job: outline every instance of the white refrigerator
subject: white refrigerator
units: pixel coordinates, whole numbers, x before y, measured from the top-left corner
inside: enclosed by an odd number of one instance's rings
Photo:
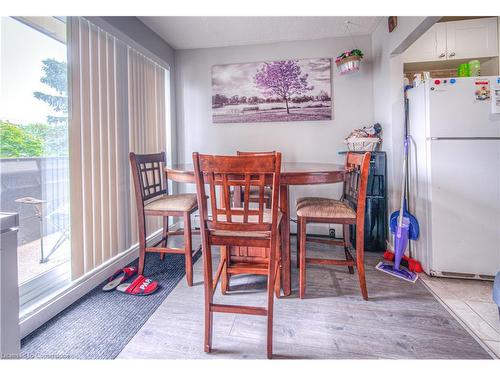
[[[419,239],[412,243],[413,254],[422,264],[426,273],[435,276],[467,278],[490,279],[500,270],[500,76],[431,79],[408,91],[409,107],[409,133],[412,139],[409,158],[409,205],[412,212],[418,219],[421,231]]]

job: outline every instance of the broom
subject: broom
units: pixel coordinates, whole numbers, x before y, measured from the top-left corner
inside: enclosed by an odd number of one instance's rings
[[[415,282],[419,276],[417,274],[400,267],[409,239],[416,240],[419,234],[419,227],[417,219],[407,211],[406,197],[405,196],[408,147],[408,137],[406,137],[404,142],[403,159],[403,173],[400,210],[395,212],[391,216],[391,231],[394,235],[394,263],[392,264],[381,262],[375,266],[378,270],[407,281]],[[393,222],[396,224],[394,228]]]

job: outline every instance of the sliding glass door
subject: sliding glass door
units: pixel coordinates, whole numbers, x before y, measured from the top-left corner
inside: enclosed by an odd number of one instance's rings
[[[25,310],[70,282],[70,239],[68,154],[68,104],[66,22],[64,18],[50,17],[2,17],[0,21],[1,31],[0,53],[1,57],[0,106],[0,162],[1,194],[0,211],[19,212],[20,222],[18,241],[18,273],[20,289],[21,310]]]
[[[122,40],[82,17],[2,17],[0,21],[0,168],[1,188],[0,211],[19,212],[20,224],[18,242],[18,268],[21,315],[26,316],[70,286],[76,285],[93,274],[109,267],[122,258],[133,259],[137,250],[137,218],[131,185],[128,155],[130,151],[149,153],[164,151],[171,155],[169,71],[166,66],[146,56]],[[159,223],[151,223],[148,227],[148,235],[154,236],[160,234]]]

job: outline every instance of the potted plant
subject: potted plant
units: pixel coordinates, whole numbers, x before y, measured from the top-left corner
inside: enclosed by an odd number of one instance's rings
[[[336,58],[335,62],[341,74],[344,74],[356,71],[358,71],[360,66],[360,62],[363,57],[362,51],[358,49],[352,49],[354,50],[344,52]]]

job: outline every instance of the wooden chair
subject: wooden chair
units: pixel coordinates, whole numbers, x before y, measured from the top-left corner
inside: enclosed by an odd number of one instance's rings
[[[243,201],[244,197],[244,190],[240,187],[236,187],[233,193],[233,197],[236,207]],[[265,207],[269,209],[271,206],[272,192],[270,186],[266,186],[264,190],[264,197]],[[255,186],[250,186],[250,192],[249,201],[252,203],[258,203],[259,199],[259,189]],[[273,154],[275,151],[265,152],[251,152],[237,151],[237,155],[260,155]]]
[[[306,286],[306,264],[347,265],[350,273],[354,273],[354,266],[357,267],[360,286],[363,298],[367,301],[368,295],[366,284],[364,266],[364,233],[366,193],[371,153],[367,152],[363,154],[359,154],[348,152],[346,158],[346,164],[344,177],[343,194],[341,200],[330,199],[326,198],[306,197],[297,199],[296,207],[298,220],[297,243],[297,261],[300,269],[299,274],[299,297],[304,298]],[[344,247],[346,260],[323,259],[306,257],[306,240],[332,244]],[[307,223],[343,224],[343,241],[333,240],[306,238],[306,227]],[[349,249],[350,244],[349,225],[356,225],[356,259],[355,261]]]
[[[267,316],[267,357],[272,358],[273,309],[274,292],[279,293],[280,286],[279,282],[280,256],[279,228],[281,217],[278,208],[278,201],[281,161],[281,154],[226,156],[200,155],[194,152],[193,159],[198,199],[200,210],[200,228],[202,239],[204,270],[205,304],[205,330],[204,351],[210,353],[212,345],[213,312],[234,313]],[[224,269],[230,274],[258,274],[267,276],[267,308],[263,307],[217,304],[213,302],[214,291]],[[265,248],[266,255],[257,262],[242,256],[232,255],[228,249],[232,246],[244,246]],[[231,206],[230,191],[233,186],[242,186],[245,192],[242,207]],[[227,251],[225,256],[221,258],[214,277],[212,269],[212,255],[211,246],[219,246]],[[258,209],[250,209],[250,189],[253,185],[259,189]],[[263,190],[270,183],[272,192],[271,209],[264,209]],[[211,216],[209,216],[205,182],[209,187]],[[222,191],[219,197],[215,191],[218,187]]]
[[[139,155],[132,152],[129,155],[132,171],[138,216],[139,238],[139,248],[140,246],[138,273],[143,275],[146,251],[159,253],[162,260],[166,253],[185,254],[185,263],[187,283],[191,287],[193,283],[192,260],[192,245],[191,214],[197,210],[197,201],[196,194],[185,194],[169,195],[165,177],[164,166],[166,161],[165,152]],[[146,239],[146,216],[163,216],[163,234],[162,239],[152,246],[147,248]],[[169,232],[168,216],[177,217],[182,217],[184,222],[184,231]],[[184,248],[177,248],[167,247],[168,235],[184,235]]]
[[[241,207],[244,200],[244,188],[240,186],[235,186],[232,191],[233,203],[235,207]],[[230,276],[223,268],[221,283],[221,293],[224,294],[229,290],[229,280]],[[271,186],[266,185],[264,191],[264,198],[265,208],[269,209],[271,208],[272,192]],[[259,188],[256,186],[250,186],[249,202],[255,204],[259,202]],[[241,151],[237,151],[237,155],[266,155],[275,153],[275,151],[252,152]],[[255,248],[254,249],[246,248],[242,251],[248,255],[251,253],[258,256],[261,251]],[[221,257],[223,257],[227,249],[222,249],[225,251],[221,251]],[[241,252],[243,248],[239,247],[237,251]],[[235,247],[231,250],[234,251]]]

